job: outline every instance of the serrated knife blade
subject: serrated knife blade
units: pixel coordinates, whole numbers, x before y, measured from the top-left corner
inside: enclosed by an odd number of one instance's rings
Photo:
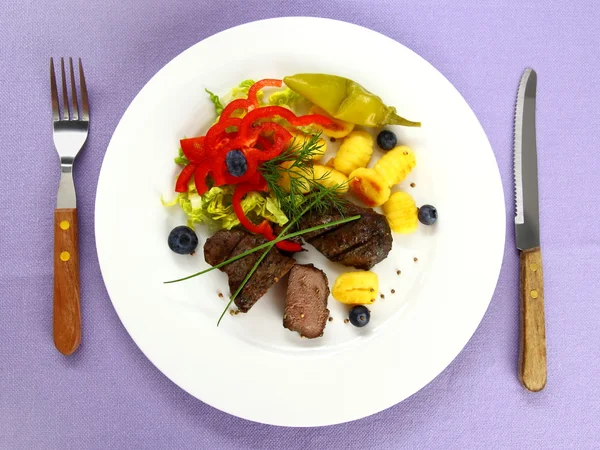
[[[533,69],[526,69],[522,76],[518,91],[515,115],[514,148],[515,207],[516,209],[515,220],[516,244],[518,249],[525,250],[539,247],[540,241],[537,156],[535,113],[536,104],[537,74]]]
[[[540,240],[537,158],[535,116],[536,105],[537,73],[532,69],[526,69],[521,78],[518,90],[515,113],[514,154],[515,208],[516,206],[515,223],[516,245],[520,252],[520,292],[521,312],[519,378],[524,386],[530,391],[539,391],[545,387],[547,377],[543,277]]]

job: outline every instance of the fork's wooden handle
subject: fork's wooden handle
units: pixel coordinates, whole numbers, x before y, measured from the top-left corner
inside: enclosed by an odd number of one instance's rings
[[[70,355],[76,350],[80,343],[81,331],[80,302],[79,265],[77,209],[72,209],[55,209],[55,216],[54,277],[53,333],[56,348],[65,355]]]
[[[543,275],[542,266],[541,251],[539,247],[531,250],[522,251],[520,255],[521,322],[520,341],[519,377],[522,383],[528,390],[536,392],[542,390],[546,383],[547,375],[544,305]]]

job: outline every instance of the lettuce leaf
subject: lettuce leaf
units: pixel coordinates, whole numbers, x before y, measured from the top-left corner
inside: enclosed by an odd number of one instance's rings
[[[236,99],[243,98],[247,98],[250,87],[256,82],[254,80],[248,79],[240,82],[238,86],[232,88],[230,92],[226,95],[221,98],[222,105],[226,105]],[[261,91],[257,91],[257,98],[260,103],[264,97],[264,93]]]
[[[288,222],[288,218],[287,217],[282,210],[276,197],[271,193],[270,197],[266,197],[265,210],[262,216],[274,223],[276,223],[281,226],[282,226]]]
[[[248,79],[239,83],[239,85],[232,88],[229,93],[222,97],[219,97],[215,94],[207,89],[204,90],[209,94],[211,100],[215,106],[215,110],[217,118],[213,124],[218,121],[225,106],[235,99],[243,98],[247,98],[250,87],[256,82],[254,80]],[[257,98],[260,103],[264,96],[263,91],[257,91]],[[236,112],[233,117],[237,117]]]
[[[293,109],[297,102],[303,99],[300,95],[288,88],[272,93],[269,97],[268,101],[270,105],[281,106],[287,106]]]
[[[188,225],[193,229],[195,224],[202,223],[207,225],[211,231],[222,229],[230,229],[240,224],[231,204],[234,186],[211,187],[204,195],[198,195],[192,178],[188,186],[188,192],[178,194],[176,198],[171,201],[166,201],[161,197],[162,204],[167,207],[179,205],[188,218]],[[242,208],[249,219],[256,223],[266,219],[279,225],[285,225],[289,220],[282,210],[278,201],[273,194],[268,195],[257,192],[250,192],[242,201]],[[217,121],[225,106],[235,99],[247,97],[250,88],[256,81],[249,79],[241,82],[226,95],[220,98],[217,94],[205,89],[215,107]],[[290,109],[305,99],[290,89],[286,89],[270,94],[267,104],[286,107]],[[178,155],[174,160],[176,164],[184,166],[190,163],[180,148]],[[260,91],[256,94],[259,102],[263,101],[264,93]]]
[[[243,81],[236,87],[232,88],[232,89],[229,95],[231,97],[229,101],[239,98],[247,98],[250,87],[256,82],[254,80],[248,79]]]
[[[179,165],[183,166],[187,166],[185,165],[189,164],[189,160],[184,155],[181,147],[179,147],[178,152],[178,156],[174,158],[174,162]]]
[[[188,217],[187,225],[194,229],[195,224],[202,223],[206,224],[212,232],[221,229],[230,229],[240,224],[231,202],[234,186],[213,187],[202,196],[198,195],[191,183],[189,192],[179,194],[174,200],[169,202],[161,198],[161,202],[165,206],[179,205]],[[287,223],[288,219],[281,209],[276,199],[272,196],[266,197],[258,192],[250,192],[242,201],[242,207],[247,216],[253,221],[257,223],[265,219],[280,225]]]
[[[214,105],[216,114],[218,117],[222,112],[224,108],[218,95],[214,94],[214,93],[207,89],[204,90],[209,94],[209,96],[211,101]]]

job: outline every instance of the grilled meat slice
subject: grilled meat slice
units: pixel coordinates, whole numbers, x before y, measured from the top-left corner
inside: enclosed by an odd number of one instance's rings
[[[375,265],[385,259],[391,250],[392,246],[391,234],[381,234],[373,237],[365,243],[351,249],[334,257],[332,261],[338,262],[346,266],[350,266],[364,270],[369,270]]]
[[[213,266],[219,264],[228,259],[230,254],[236,246],[247,233],[241,230],[220,230],[207,240],[204,246],[204,256],[207,263]]]
[[[235,303],[242,312],[246,312],[266,293],[269,288],[286,274],[295,263],[294,259],[282,254],[277,248],[273,248],[263,260],[236,298]],[[257,246],[267,242],[264,237],[237,230],[226,231],[222,230],[206,241],[205,246],[205,258],[209,264],[214,265],[240,254]],[[230,293],[235,293],[260,257],[266,249],[252,253],[219,269],[228,274]],[[242,236],[227,257],[221,258],[225,251],[217,252],[217,248],[228,248],[238,237],[241,232]]]
[[[332,260],[339,255],[372,239],[378,235],[382,235],[389,231],[389,227],[386,219],[372,210],[367,210],[361,213],[361,219],[343,225],[327,233],[310,240],[310,244],[314,246],[317,250],[329,259]]]
[[[268,290],[273,285],[286,275],[292,268],[296,264],[293,258],[283,255],[275,246],[261,263],[235,300],[235,303],[242,312],[247,312]],[[239,288],[239,284],[233,285],[230,277],[230,290],[233,292]],[[257,252],[261,256],[261,251]]]
[[[303,235],[304,239],[330,260],[349,266],[367,270],[387,257],[392,246],[392,237],[390,228],[386,218],[372,209],[364,208],[352,204],[347,206],[344,216],[348,216],[360,214],[361,218],[350,223],[323,229]],[[343,216],[336,210],[332,210],[324,214],[314,214],[303,217],[298,228],[302,229],[339,220]]]
[[[327,276],[322,270],[315,268],[312,264],[302,265],[297,264],[291,269],[287,289],[285,311],[283,322],[284,327],[297,332],[302,336],[309,338],[321,337],[330,313],[327,307],[329,292]]]
[[[306,214],[300,219],[295,228],[301,230],[329,223],[344,218],[345,216],[352,215],[350,212],[343,215],[338,211],[332,208],[332,210],[322,214],[314,212],[310,212]],[[304,240],[308,242],[312,239],[328,232],[336,228],[335,225],[333,228],[328,227],[307,233],[301,236]]]

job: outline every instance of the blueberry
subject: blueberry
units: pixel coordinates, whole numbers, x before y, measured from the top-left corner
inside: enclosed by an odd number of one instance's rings
[[[246,173],[247,169],[247,161],[244,153],[240,150],[235,149],[228,152],[226,156],[226,162],[227,168],[230,174],[235,177],[241,177]]]
[[[433,225],[436,221],[438,217],[437,209],[431,205],[424,205],[419,208],[418,217],[419,221],[425,225]]]
[[[377,139],[377,143],[379,147],[383,150],[390,150],[397,146],[397,138],[395,134],[391,131],[387,130],[383,130],[378,134]]]
[[[176,226],[170,233],[168,239],[168,245],[173,252],[180,254],[191,254],[198,247],[198,238],[195,232],[190,228],[186,226]]]
[[[362,327],[368,324],[370,319],[370,311],[363,305],[357,305],[352,307],[349,313],[349,319],[352,324],[357,327]]]

